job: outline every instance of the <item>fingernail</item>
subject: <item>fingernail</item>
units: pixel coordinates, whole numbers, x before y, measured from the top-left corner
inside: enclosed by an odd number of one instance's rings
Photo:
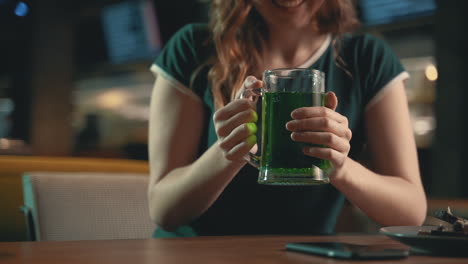
[[[296,141],[296,139],[298,135],[298,133],[296,132],[292,132],[290,136],[293,141]]]
[[[253,134],[257,132],[257,127],[255,123],[247,123],[246,125],[248,130],[250,134]]]
[[[257,122],[258,120],[258,114],[255,112],[253,112],[253,121],[251,122]]]
[[[291,121],[287,122],[285,126],[287,130],[292,131],[293,127],[293,122],[295,121]]]
[[[291,116],[293,119],[296,114],[296,110],[295,110],[293,111],[292,111],[290,115],[291,115]]]
[[[246,140],[246,141],[249,146],[252,145],[252,146],[256,144],[257,142],[257,137],[254,135],[250,135]]]
[[[314,147],[305,147],[304,150],[304,152],[311,154],[313,154],[315,152],[316,148]]]
[[[291,113],[291,117],[295,119],[295,118],[299,117],[299,116],[301,112],[301,110],[299,109],[295,109],[297,110],[293,110]]]

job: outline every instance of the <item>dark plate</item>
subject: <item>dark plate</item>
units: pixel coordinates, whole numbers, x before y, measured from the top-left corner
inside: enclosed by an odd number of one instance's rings
[[[418,232],[423,231],[430,231],[438,227],[436,226],[393,226],[391,227],[385,227],[380,229],[380,232],[398,241],[411,247],[411,251],[416,253],[433,255],[454,256],[468,256],[468,237],[455,237],[445,236],[423,235],[418,235]]]

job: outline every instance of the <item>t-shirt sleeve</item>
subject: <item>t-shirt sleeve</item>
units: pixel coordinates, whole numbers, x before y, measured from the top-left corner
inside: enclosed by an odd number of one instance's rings
[[[361,40],[360,62],[361,66],[360,75],[361,80],[364,85],[363,97],[366,107],[367,107],[377,101],[383,95],[387,89],[391,88],[394,83],[408,79],[409,75],[405,70],[398,57],[392,50],[389,45],[382,40],[370,35],[365,35]]]
[[[194,35],[195,25],[190,24],[185,26],[175,33],[166,44],[151,66],[151,71],[157,75],[161,75],[165,78],[172,82],[179,88],[184,88],[186,89],[190,87],[190,81],[192,74],[200,64],[198,60],[196,48],[197,44]]]

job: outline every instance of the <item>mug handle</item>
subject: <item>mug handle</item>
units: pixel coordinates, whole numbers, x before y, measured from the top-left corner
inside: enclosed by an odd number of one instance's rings
[[[247,89],[241,92],[239,98],[242,99],[248,99],[252,98],[251,100],[257,104],[258,98],[263,96],[264,90],[263,88],[259,88],[257,89]],[[258,169],[260,165],[261,156],[256,155],[250,152],[248,154],[244,156],[244,160],[248,162],[249,164]]]

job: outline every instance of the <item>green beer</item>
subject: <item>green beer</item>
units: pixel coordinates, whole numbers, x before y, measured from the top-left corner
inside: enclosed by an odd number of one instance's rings
[[[308,146],[313,146],[313,144],[302,143],[293,141],[290,136],[292,132],[287,130],[285,126],[288,121],[292,120],[291,116],[291,112],[297,108],[313,106],[323,106],[325,101],[325,93],[299,92],[264,92],[262,102],[262,156],[260,160],[260,173],[266,177],[259,178],[259,183],[281,185],[310,185],[328,183],[328,178],[323,180],[317,175],[330,169],[331,165],[329,161],[308,156],[303,153],[302,148]]]

